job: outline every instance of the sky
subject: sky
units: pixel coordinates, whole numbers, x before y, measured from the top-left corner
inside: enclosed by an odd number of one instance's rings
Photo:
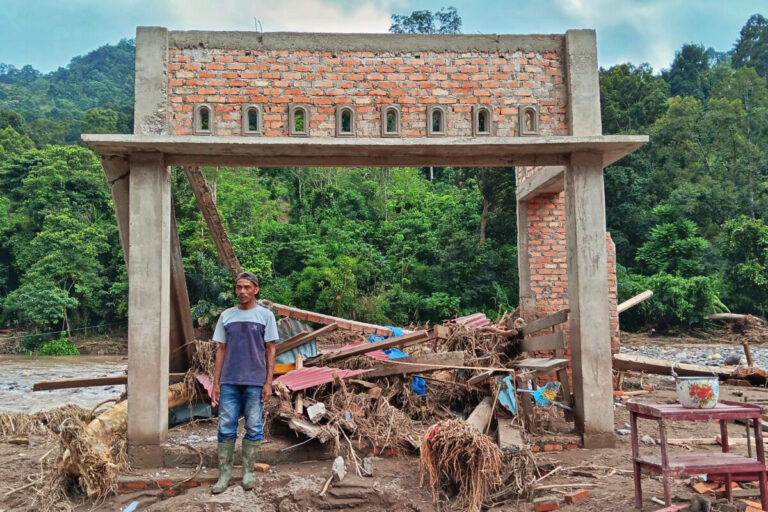
[[[597,32],[599,64],[605,67],[626,62],[638,65],[646,61],[657,71],[669,67],[676,53],[684,43],[702,44],[720,51],[730,50],[738,38],[740,29],[751,15],[758,13],[768,16],[768,4],[761,0],[378,0],[0,0],[0,62],[20,67],[28,64],[45,73],[67,65],[72,57],[85,54],[105,44],[113,44],[124,38],[134,38],[136,26],[162,26],[174,30],[249,30],[319,32],[388,32],[391,14],[405,14],[424,9],[436,11],[445,6],[455,6],[463,22],[462,33],[511,34],[562,33],[569,29],[594,28]]]

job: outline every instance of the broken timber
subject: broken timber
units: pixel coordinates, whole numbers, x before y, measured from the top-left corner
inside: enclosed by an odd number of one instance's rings
[[[333,323],[315,331],[310,331],[302,332],[281,342],[277,343],[275,351],[276,351],[276,355],[282,354],[307,343],[323,335],[328,334],[338,329],[338,323]]]
[[[33,391],[40,391],[62,389],[88,387],[119,385],[123,385],[127,384],[127,375],[121,375],[123,376],[81,378],[63,379],[59,380],[39,382],[33,384]],[[184,378],[185,373],[169,373],[169,383],[174,383],[181,382]]]
[[[520,329],[520,333],[524,336],[563,323],[567,321],[570,310],[566,308],[562,310],[543,318],[535,320],[532,322],[524,326]]]
[[[373,370],[361,376],[366,379],[373,378],[441,370],[451,366],[463,366],[465,359],[465,351],[455,351],[451,352],[438,353],[393,360],[388,362],[384,361],[375,365]]]
[[[422,330],[374,343],[371,343],[343,351],[330,353],[305,361],[305,365],[311,365],[322,360],[326,362],[338,361],[359,355],[363,355],[369,352],[396,347],[403,347],[422,342],[430,338],[427,331]]]
[[[203,215],[219,255],[223,263],[228,267],[234,276],[243,271],[241,267],[217,210],[216,205],[211,195],[204,176],[198,167],[185,167],[185,172],[190,185],[196,198],[199,207]]]
[[[473,411],[467,419],[466,423],[474,426],[479,432],[484,433],[492,414],[493,409],[494,399],[490,397],[485,397]]]
[[[676,373],[681,376],[716,376],[721,379],[729,378],[733,376],[733,370],[728,368],[714,367],[684,363],[675,363],[670,361],[629,354],[617,354],[613,356],[613,369],[620,371],[634,371],[643,372],[661,375],[672,375],[672,365]]]
[[[267,301],[261,301],[260,304],[269,309],[276,314],[298,320],[328,325],[333,323],[337,323],[339,329],[348,330],[381,336],[391,336],[392,330],[383,326],[354,321],[328,315],[321,314]],[[407,334],[410,331],[402,331]]]
[[[647,290],[621,303],[617,307],[617,312],[621,313],[639,304],[653,296],[653,292],[651,290]]]

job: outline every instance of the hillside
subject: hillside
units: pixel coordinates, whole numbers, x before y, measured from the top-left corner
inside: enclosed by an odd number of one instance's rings
[[[676,54],[670,69],[657,73],[647,65],[627,63],[599,70],[604,133],[650,133],[650,144],[605,170],[607,224],[617,247],[620,299],[653,288],[655,297],[622,315],[622,328],[683,329],[704,324],[704,315],[726,309],[765,316],[768,306],[768,21],[758,14],[748,20],[729,52],[686,43]],[[482,311],[491,315],[516,308],[518,291],[514,172],[510,169],[395,169],[379,168],[325,169],[217,168],[204,170],[215,191],[220,211],[243,267],[261,274],[263,296],[279,302],[370,322],[404,324]],[[127,282],[112,207],[97,157],[77,142],[80,132],[129,133],[132,125],[134,43],[126,40],[73,59],[67,67],[44,75],[27,66],[20,70],[0,65],[0,326],[44,331],[123,322],[125,318]],[[194,316],[200,325],[208,325],[231,300],[227,273],[221,266],[183,173],[173,173],[174,202]]]

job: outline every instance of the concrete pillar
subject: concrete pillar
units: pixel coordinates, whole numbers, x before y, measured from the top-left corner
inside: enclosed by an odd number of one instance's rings
[[[605,206],[602,161],[602,155],[591,153],[574,153],[565,175],[567,260],[571,342],[576,422],[586,448],[612,447],[614,443],[614,422],[612,388],[612,372],[605,219]],[[602,136],[596,38],[594,30],[571,30],[566,32],[565,47],[567,76],[568,116],[569,134],[575,136]]]
[[[129,229],[130,233],[129,248],[130,259],[128,269],[129,290],[128,391],[128,427],[129,455],[141,465],[161,465],[161,461],[152,460],[152,456],[162,458],[162,451],[156,448],[167,437],[168,409],[169,340],[171,223],[171,203],[170,170],[165,164],[162,153],[130,155]]]
[[[570,315],[570,326],[575,404],[575,415],[577,426],[582,433],[585,448],[613,447],[614,442],[614,423],[612,385],[612,371],[606,242],[605,235],[605,213],[602,164],[602,155],[593,153],[573,153],[565,181],[566,209],[567,266]]]

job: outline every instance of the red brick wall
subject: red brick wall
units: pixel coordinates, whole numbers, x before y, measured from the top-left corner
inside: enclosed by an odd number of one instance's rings
[[[429,105],[441,105],[447,109],[447,130],[449,136],[472,136],[472,105],[488,105],[492,110],[495,136],[515,136],[518,130],[518,105],[538,105],[540,116],[540,135],[567,135],[566,114],[566,97],[561,59],[557,53],[511,52],[494,53],[420,52],[408,53],[338,52],[271,50],[240,50],[188,48],[170,48],[169,53],[169,121],[173,135],[193,134],[193,113],[195,104],[208,103],[215,107],[214,135],[239,135],[241,131],[241,108],[243,104],[260,104],[264,108],[264,136],[288,136],[288,103],[308,104],[311,108],[310,136],[335,136],[335,106],[340,105],[355,105],[357,113],[357,136],[378,137],[380,133],[380,105],[399,105],[402,110],[402,136],[426,136],[426,110]]]
[[[535,314],[538,319],[568,307],[568,283],[566,253],[565,200],[564,191],[556,194],[540,195],[526,203],[528,219],[527,229],[528,235],[528,253],[531,280],[530,289],[535,301]],[[612,351],[617,352],[619,348],[619,328],[617,308],[618,295],[617,291],[615,245],[608,232],[606,234],[611,337]],[[520,168],[518,176],[533,172],[533,168]]]

